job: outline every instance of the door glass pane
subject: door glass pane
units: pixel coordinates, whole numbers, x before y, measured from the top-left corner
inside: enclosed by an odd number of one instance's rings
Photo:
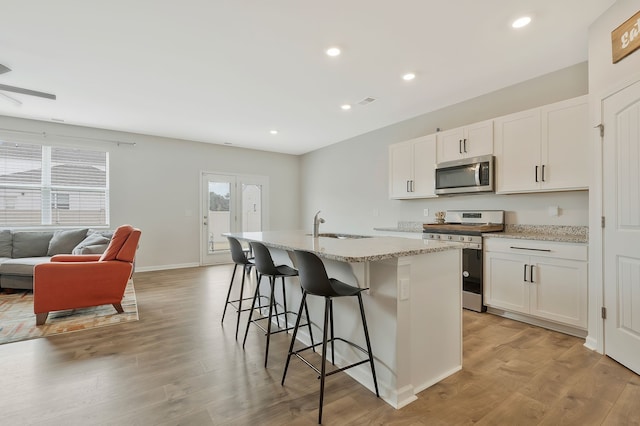
[[[242,184],[242,232],[260,232],[262,229],[262,186],[254,184]]]
[[[216,251],[229,250],[228,240],[221,234],[231,232],[230,195],[230,182],[221,182],[209,181],[209,193],[208,230],[208,252],[210,254]]]

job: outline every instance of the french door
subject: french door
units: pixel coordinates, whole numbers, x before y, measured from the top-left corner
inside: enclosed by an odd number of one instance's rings
[[[263,176],[255,176],[211,173],[203,172],[201,182],[201,205],[201,265],[207,265],[231,262],[228,240],[223,234],[230,232],[259,232],[268,227],[268,205],[267,201],[268,187],[268,178]]]
[[[607,312],[605,323],[605,353],[640,375],[640,251],[638,243],[640,236],[640,80],[624,89],[604,99],[602,105],[604,130],[603,151],[603,210],[606,221],[604,232],[604,299]]]

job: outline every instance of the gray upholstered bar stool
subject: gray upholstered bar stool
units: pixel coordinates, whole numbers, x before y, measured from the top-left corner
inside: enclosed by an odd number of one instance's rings
[[[229,242],[232,259],[234,263],[234,267],[231,279],[229,285],[222,317],[221,322],[223,322],[226,314],[227,307],[230,305],[235,309],[237,313],[235,337],[237,341],[241,312],[247,311],[251,308],[242,308],[242,302],[245,301],[252,300],[254,297],[243,297],[244,295],[245,276],[249,276],[252,269],[255,266],[253,262],[247,255],[250,250],[245,250],[237,239],[232,237],[227,237]],[[243,269],[243,273],[240,287],[239,298],[234,300],[230,300],[233,285],[238,265]]]
[[[261,243],[257,242],[250,242],[250,246],[254,254],[254,260],[258,276],[258,281],[254,295],[252,304],[243,342],[243,349],[245,345],[250,325],[253,323],[266,333],[265,365],[265,369],[267,366],[270,338],[271,334],[286,332],[294,328],[288,324],[288,314],[296,315],[296,312],[287,311],[285,283],[285,277],[293,277],[298,275],[298,271],[290,266],[284,265],[276,266],[267,247]],[[263,276],[268,276],[270,284],[269,309],[268,317],[262,316],[259,318],[253,319],[256,301],[259,297],[259,289],[261,280]],[[277,312],[275,293],[275,281],[279,276],[282,282],[283,312]],[[308,309],[305,302],[303,302],[300,309],[296,323],[298,326],[303,307],[304,308],[307,321],[308,330],[312,343],[313,339],[312,331],[309,319]],[[272,320],[275,316],[279,328],[276,330],[272,330]],[[284,315],[284,327],[280,327],[280,316]],[[259,323],[262,319],[267,321],[266,328]]]
[[[320,379],[320,394],[318,423],[322,423],[322,417],[325,381],[325,377],[365,363],[369,363],[377,396],[379,397],[378,387],[373,358],[361,293],[365,288],[354,287],[338,280],[328,277],[325,267],[320,258],[311,252],[295,250],[296,263],[299,273],[303,294],[300,307],[300,313],[305,305],[307,295],[323,296],[325,300],[323,334],[323,339],[321,343],[313,344],[294,351],[294,347],[299,324],[299,315],[295,325],[285,366],[281,383],[284,386],[284,383],[292,354],[301,360],[318,374]],[[367,349],[365,349],[355,343],[334,336],[333,307],[333,298],[357,296]],[[334,341],[341,341],[367,354],[367,358],[344,367],[337,368],[330,372],[326,371],[327,344],[331,343],[331,363],[335,365],[334,346]],[[322,364],[320,370],[303,357],[301,353],[322,344]],[[328,338],[329,328],[331,336]]]

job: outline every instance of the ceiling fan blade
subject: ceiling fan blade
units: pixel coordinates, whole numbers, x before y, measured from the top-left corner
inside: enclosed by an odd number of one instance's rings
[[[0,64],[0,74],[3,74],[10,71],[12,70],[4,65]]]
[[[33,96],[56,100],[56,95],[43,92],[36,91],[12,86],[0,84],[0,90],[6,91],[23,94]]]

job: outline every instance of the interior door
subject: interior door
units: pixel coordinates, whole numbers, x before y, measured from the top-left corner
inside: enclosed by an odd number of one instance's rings
[[[266,203],[267,199],[267,178],[262,176],[233,175],[227,174],[202,173],[202,185],[201,260],[202,265],[218,264],[231,262],[228,239],[222,234],[232,232],[258,232],[263,230],[268,222]]]
[[[605,322],[605,353],[640,375],[640,251],[638,241],[640,241],[640,80],[624,89],[604,99],[602,105],[603,121],[605,132],[603,144],[603,210],[606,221],[603,238],[604,298],[607,314]]]

